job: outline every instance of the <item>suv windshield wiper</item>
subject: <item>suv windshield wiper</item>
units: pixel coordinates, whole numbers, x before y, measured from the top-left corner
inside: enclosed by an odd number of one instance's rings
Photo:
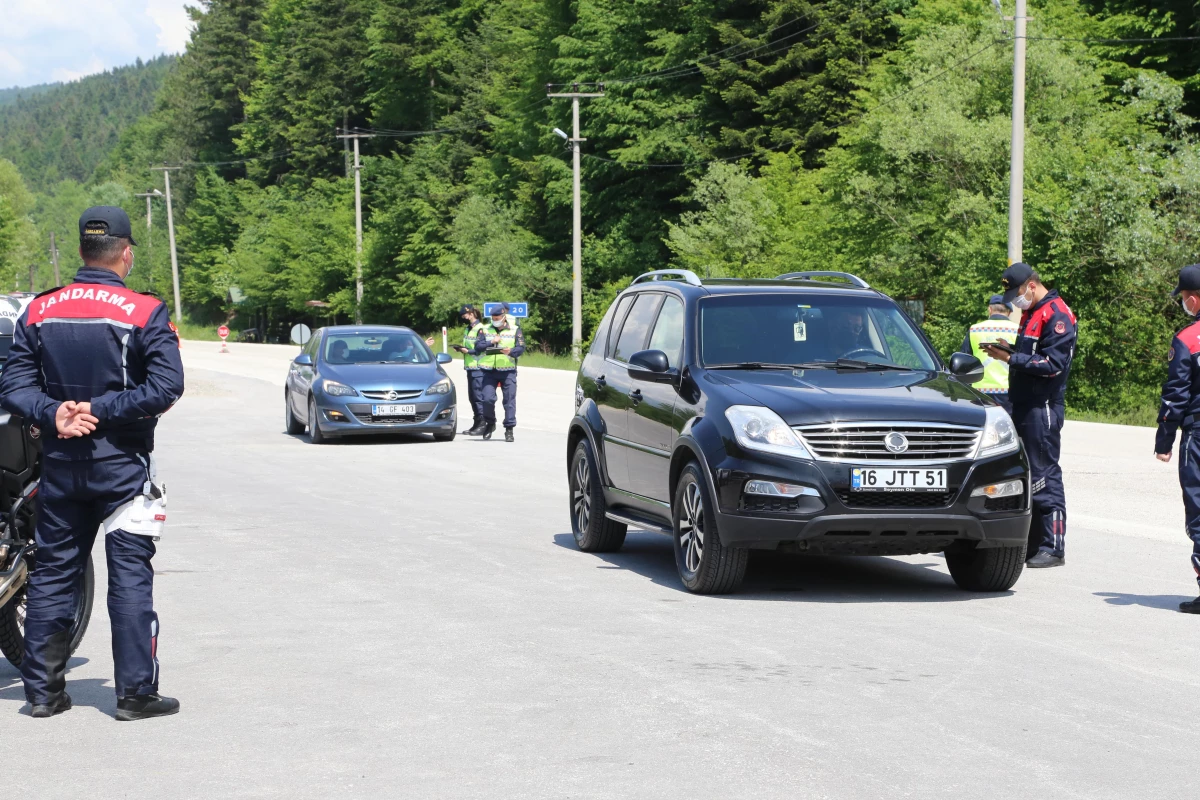
[[[706,369],[714,370],[717,369],[745,369],[749,370],[758,369],[787,370],[791,370],[803,365],[799,365],[765,362],[741,362],[739,363],[730,363],[710,365],[706,365]]]
[[[871,370],[879,369],[886,370],[916,371],[914,368],[901,365],[883,362],[884,363],[871,362],[855,359],[838,358],[836,362],[836,368]]]

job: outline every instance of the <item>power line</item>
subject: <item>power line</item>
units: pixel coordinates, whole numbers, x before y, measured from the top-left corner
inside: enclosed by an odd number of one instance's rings
[[[792,143],[782,142],[778,144],[731,156],[690,162],[670,163],[635,162],[623,162],[618,160],[585,153],[583,157],[608,163],[612,163],[627,168],[683,168],[706,165],[712,163],[734,161],[768,152],[777,151]],[[977,50],[927,79],[889,98],[880,104],[869,109],[847,124],[862,120],[869,114],[891,105],[904,97],[933,82],[981,55],[985,52],[1010,39],[998,39]]]
[[[1124,38],[1083,38],[1063,37],[1027,36],[1026,40],[1076,42],[1089,43],[1160,43],[1179,42],[1200,41],[1200,36],[1170,37]]]

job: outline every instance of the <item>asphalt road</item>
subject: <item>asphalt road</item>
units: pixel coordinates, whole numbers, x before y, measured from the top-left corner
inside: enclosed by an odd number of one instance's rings
[[[9,792],[32,798],[393,798],[880,798],[1192,798],[1200,619],[1174,612],[1177,601],[1195,595],[1173,468],[1152,461],[1149,431],[1093,425],[1068,425],[1069,566],[1027,574],[1007,595],[978,597],[955,589],[940,558],[755,557],[741,594],[699,598],[680,590],[667,538],[634,532],[622,553],[600,557],[576,551],[568,529],[564,439],[573,375],[523,370],[517,443],[393,439],[318,446],[282,433],[281,385],[289,349],[234,345],[232,354],[217,356],[215,344],[188,342],[188,394],[160,425],[159,468],[170,489],[170,528],[156,558],[163,691],[182,698],[176,718],[117,724],[103,595],[68,677],[77,708],[51,720],[29,719],[16,670],[0,662],[0,737],[10,753]]]

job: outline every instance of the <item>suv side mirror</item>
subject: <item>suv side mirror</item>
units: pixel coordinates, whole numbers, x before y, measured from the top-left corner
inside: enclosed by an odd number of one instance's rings
[[[435,356],[436,363],[441,364],[445,364],[453,362],[453,357],[446,353],[437,353]]]
[[[644,350],[636,352],[630,357],[628,373],[631,378],[650,382],[665,383],[673,383],[678,375],[677,371],[670,368],[669,359],[665,353],[659,350]]]
[[[310,354],[302,353],[294,359],[293,363],[298,366],[312,366],[313,362]]]
[[[983,377],[984,368],[982,363],[974,355],[957,352],[950,357],[949,368],[950,372],[970,383],[974,383]]]

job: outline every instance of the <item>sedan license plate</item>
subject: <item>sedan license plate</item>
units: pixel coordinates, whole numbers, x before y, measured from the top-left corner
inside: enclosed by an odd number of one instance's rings
[[[851,491],[900,492],[946,491],[947,487],[946,469],[878,468],[851,468]]]
[[[372,415],[378,417],[415,416],[416,412],[416,405],[372,405]]]

